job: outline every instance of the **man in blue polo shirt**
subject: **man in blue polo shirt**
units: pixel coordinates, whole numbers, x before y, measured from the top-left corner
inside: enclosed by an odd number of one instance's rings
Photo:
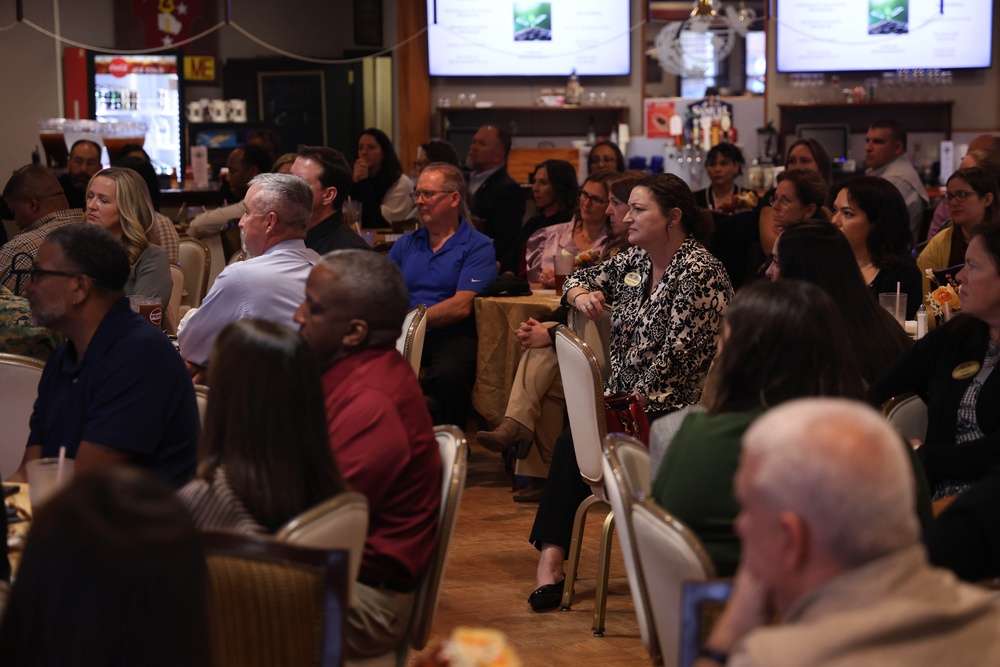
[[[190,479],[195,469],[199,419],[193,386],[183,361],[164,334],[132,310],[123,289],[130,270],[127,254],[119,241],[98,225],[75,223],[57,228],[46,236],[26,277],[25,289],[34,322],[62,334],[67,341],[56,349],[46,366],[39,384],[24,461],[58,456],[60,447],[66,446],[67,456],[75,459],[76,473],[110,464],[127,463],[147,468],[178,488]]]
[[[477,336],[473,311],[473,299],[477,294],[491,286],[497,275],[496,257],[492,241],[486,236],[474,230],[468,222],[468,198],[466,184],[459,169],[447,163],[430,163],[421,174],[412,197],[416,205],[421,229],[402,238],[394,244],[388,258],[401,268],[410,296],[410,308],[421,303],[426,305],[428,326],[423,352],[423,364],[429,368],[425,378],[426,391],[438,402],[435,422],[455,424],[464,429],[467,421],[476,369]]]

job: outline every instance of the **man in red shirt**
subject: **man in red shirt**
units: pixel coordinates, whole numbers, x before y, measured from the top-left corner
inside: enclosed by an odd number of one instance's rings
[[[305,299],[294,316],[301,333],[321,363],[330,445],[340,470],[350,489],[365,495],[369,503],[369,527],[358,580],[348,614],[346,638],[348,657],[359,658],[379,655],[392,650],[405,636],[417,586],[428,566],[436,537],[441,492],[442,464],[431,421],[416,375],[395,347],[408,306],[408,293],[399,269],[384,256],[365,250],[338,250],[324,256],[307,279]]]

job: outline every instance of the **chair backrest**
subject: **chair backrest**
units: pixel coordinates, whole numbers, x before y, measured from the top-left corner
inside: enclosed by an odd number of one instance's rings
[[[621,434],[611,434],[604,439],[604,481],[607,498],[614,514],[630,589],[636,612],[641,638],[654,664],[659,660],[659,650],[648,593],[642,571],[642,565],[636,551],[631,520],[632,500],[648,495],[651,490],[651,476],[648,450],[637,440]]]
[[[926,437],[928,418],[928,411],[927,406],[919,396],[911,393],[893,397],[883,404],[882,411],[892,426],[902,433],[906,439],[916,439],[922,442]]]
[[[166,309],[164,321],[164,328],[167,334],[175,335],[179,316],[180,304],[184,289],[185,277],[181,268],[175,265],[171,264],[170,271],[173,283],[169,302]]]
[[[603,463],[602,442],[606,434],[603,385],[599,365],[590,346],[565,326],[556,326],[556,350],[576,456],[581,475],[586,482],[594,486],[600,485],[603,475]]]
[[[340,666],[343,661],[343,638],[347,604],[348,553],[343,550],[316,550],[279,542],[264,536],[206,532],[203,536],[208,573],[209,635],[212,652],[212,664],[216,667],[262,667],[275,665],[320,666]]]
[[[675,667],[678,661],[681,620],[681,593],[683,583],[688,580],[706,580],[715,576],[714,566],[697,537],[682,523],[663,510],[650,497],[633,501],[631,520],[637,552],[648,592],[651,610],[664,667]]]
[[[610,336],[611,314],[610,309],[605,309],[602,319],[596,322],[587,317],[575,308],[569,308],[567,320],[567,326],[589,345],[599,364],[602,379],[607,379],[611,374],[610,355]]]
[[[733,579],[717,579],[709,581],[698,582],[690,581],[684,583],[682,589],[680,653],[678,667],[692,667],[700,656],[700,651],[706,646],[708,636],[722,612],[732,592]]]
[[[420,366],[427,323],[426,318],[426,305],[418,304],[408,312],[403,322],[401,334],[396,343],[396,348],[409,362],[415,373],[419,374]]]
[[[184,277],[184,292],[181,299],[181,304],[194,308],[199,307],[208,290],[212,258],[212,254],[205,242],[192,238],[182,238],[179,245],[179,252],[181,267]]]
[[[206,294],[210,291],[216,278],[226,266],[227,258],[224,251],[221,234],[211,234],[202,240],[210,252],[210,266],[206,290]]]
[[[204,429],[209,395],[209,388],[207,385],[199,384],[195,384],[194,386],[200,421],[202,429]]]
[[[37,395],[37,387],[45,364],[37,359],[13,354],[0,354],[0,386],[3,390],[0,400],[0,424],[4,425],[0,433],[0,479],[7,479],[17,471],[22,461],[30,432],[29,422]]]
[[[430,566],[417,591],[409,630],[410,646],[418,652],[426,646],[438,602],[445,564],[451,537],[457,517],[461,496],[465,485],[468,451],[464,433],[456,427],[448,425],[435,426],[435,435],[441,452],[442,462],[442,501],[440,509],[437,543],[432,554]]]
[[[368,502],[364,495],[352,492],[344,492],[310,509],[285,523],[275,534],[276,540],[301,546],[326,549],[346,549],[350,556],[348,576],[349,580],[348,593],[350,599],[350,591],[358,575],[368,527],[369,517]]]

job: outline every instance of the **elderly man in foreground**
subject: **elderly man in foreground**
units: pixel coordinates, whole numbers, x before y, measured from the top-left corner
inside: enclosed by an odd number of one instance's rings
[[[235,320],[253,317],[274,321],[294,328],[293,316],[301,301],[306,279],[320,255],[305,246],[306,225],[312,213],[312,192],[304,180],[294,175],[265,173],[257,176],[251,182],[245,201],[246,207],[240,222],[246,252],[252,258],[229,266],[220,273],[202,304],[178,332],[181,353],[194,377],[198,379],[207,365],[216,337],[227,324]]]
[[[181,360],[167,338],[147,320],[131,310],[123,289],[130,270],[128,257],[121,243],[101,226],[79,223],[60,227],[48,234],[27,274],[26,292],[34,322],[63,335],[67,341],[54,351],[40,379],[24,461],[58,456],[60,447],[66,447],[67,456],[75,459],[76,472],[117,463],[128,463],[145,467],[179,488],[191,478],[195,468],[199,418],[193,388]]]
[[[429,367],[425,380],[428,393],[437,400],[438,422],[466,427],[476,369],[476,359],[478,342],[473,307],[474,296],[491,286],[497,276],[496,257],[491,239],[473,229],[467,220],[467,190],[461,172],[453,165],[438,162],[429,164],[421,174],[412,197],[416,205],[421,228],[414,233],[405,235],[395,243],[388,258],[400,268],[410,294],[410,307],[425,303],[428,327],[423,350],[423,365]]]
[[[932,568],[919,541],[919,524],[913,508],[913,476],[897,435],[883,417],[867,406],[842,399],[806,399],[784,403],[757,420],[744,436],[742,458],[735,479],[736,495],[743,506],[735,525],[742,542],[743,555],[732,598],[712,632],[699,667],[713,664],[787,666],[975,665],[993,663],[1000,649],[1000,610],[991,595],[959,581],[948,571]],[[779,625],[767,625],[776,612],[782,617]]]
[[[414,601],[414,592],[428,566],[436,538],[441,491],[441,458],[423,395],[410,365],[394,348],[407,310],[407,291],[399,270],[385,258],[368,250],[348,249],[326,254],[309,275],[304,300],[295,315],[302,336],[321,363],[330,444],[335,460],[349,488],[368,497],[369,525],[359,576],[347,618],[346,642],[349,657],[369,657],[389,652],[404,638]]]

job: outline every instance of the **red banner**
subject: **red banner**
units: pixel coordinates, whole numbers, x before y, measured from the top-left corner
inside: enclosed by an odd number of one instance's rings
[[[202,16],[202,0],[132,0],[132,11],[143,27],[145,47],[170,46],[194,36],[191,30],[193,23]]]

